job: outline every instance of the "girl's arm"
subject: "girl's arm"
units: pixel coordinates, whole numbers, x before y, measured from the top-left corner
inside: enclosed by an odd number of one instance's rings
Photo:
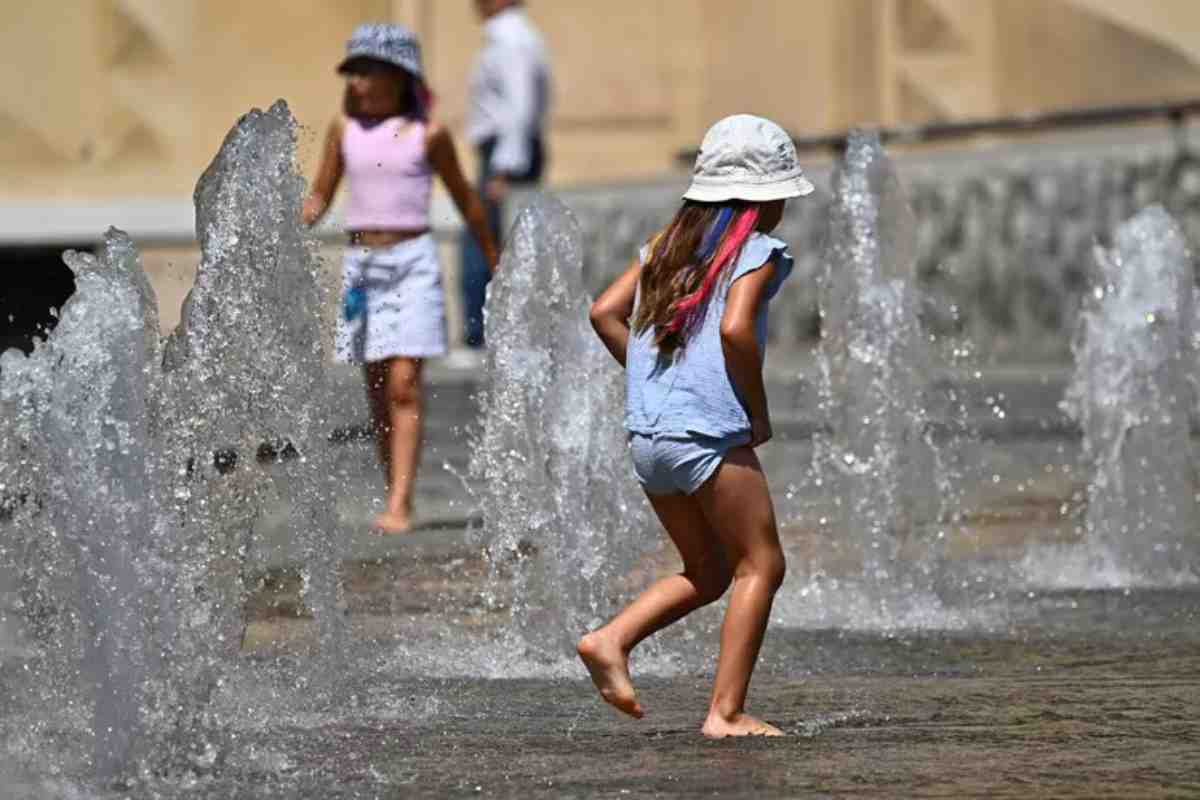
[[[593,327],[610,353],[624,367],[626,363],[626,353],[630,331],[629,320],[632,314],[637,287],[640,280],[642,266],[639,260],[635,260],[631,266],[593,302],[590,311],[590,320]]]
[[[775,263],[769,262],[762,267],[739,278],[730,288],[720,327],[720,334],[727,370],[746,402],[751,424],[751,446],[755,447],[770,439],[772,435],[762,370],[763,356],[756,335],[756,322],[759,309],[765,298],[767,289],[775,273]]]
[[[452,137],[447,128],[431,123],[427,135],[427,157],[446,187],[468,226],[478,241],[490,270],[494,273],[498,262],[497,248],[492,234],[487,223],[486,212],[478,195],[467,182],[462,172]]]
[[[311,226],[321,219],[327,210],[343,175],[343,164],[341,148],[344,120],[339,116],[329,125],[320,163],[310,193],[303,203],[302,220],[305,225]]]

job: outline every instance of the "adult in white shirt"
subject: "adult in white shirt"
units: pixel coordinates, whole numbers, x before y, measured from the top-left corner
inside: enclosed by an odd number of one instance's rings
[[[550,72],[547,51],[542,38],[528,17],[520,0],[473,0],[484,23],[484,45],[476,61],[470,84],[470,96],[465,135],[479,152],[480,184],[494,238],[500,241],[503,202],[512,185],[538,183],[546,165],[543,129],[550,96]],[[483,343],[482,310],[490,272],[474,237],[467,235],[462,240],[462,283],[467,346],[478,347]]]

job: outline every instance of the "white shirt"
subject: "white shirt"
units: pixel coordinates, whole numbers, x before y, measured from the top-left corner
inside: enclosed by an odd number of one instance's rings
[[[543,39],[520,7],[509,7],[486,20],[484,24],[484,46],[476,61],[470,84],[470,98],[465,133],[468,140],[475,144],[494,138],[497,142],[491,158],[492,171],[504,174],[520,174],[529,170],[531,159],[531,140],[539,134],[549,105],[550,73],[548,55]]]

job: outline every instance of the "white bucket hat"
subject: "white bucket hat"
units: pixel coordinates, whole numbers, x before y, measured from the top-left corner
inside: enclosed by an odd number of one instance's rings
[[[762,117],[742,114],[724,118],[712,126],[705,135],[695,162],[692,182],[683,198],[701,202],[722,202],[732,200],[763,202],[806,196],[814,191],[814,186],[804,175],[799,165],[796,149],[790,137],[780,126]]]

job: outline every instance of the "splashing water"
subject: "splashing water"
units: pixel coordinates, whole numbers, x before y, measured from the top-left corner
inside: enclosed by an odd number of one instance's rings
[[[203,254],[195,285],[184,302],[180,325],[165,343],[166,402],[177,427],[168,447],[176,480],[171,496],[174,513],[182,523],[183,561],[200,571],[192,580],[210,599],[215,619],[199,621],[202,626],[217,625],[219,646],[229,655],[237,652],[240,639],[242,596],[240,569],[252,523],[263,506],[272,483],[250,465],[256,460],[282,460],[282,474],[301,486],[293,506],[295,535],[306,544],[308,568],[304,590],[320,624],[323,651],[337,654],[337,543],[327,536],[334,526],[333,505],[319,477],[330,473],[321,463],[328,456],[320,410],[328,407],[320,321],[324,303],[311,238],[299,223],[304,184],[294,167],[296,124],[285,104],[279,101],[267,112],[252,111],[233,128],[196,187],[197,232]]]
[[[131,240],[116,229],[106,234],[100,258],[68,252],[64,259],[76,275],[77,291],[63,307],[59,324],[28,358],[13,350],[0,357],[0,394],[5,428],[0,456],[0,489],[10,521],[7,554],[17,565],[25,611],[41,651],[40,696],[47,709],[90,707],[96,772],[105,780],[127,777],[144,764],[152,741],[156,763],[179,758],[210,764],[217,746],[208,738],[207,704],[241,643],[242,563],[249,533],[273,477],[252,465],[265,457],[293,455],[283,469],[299,482],[297,534],[323,546],[311,572],[310,603],[323,623],[323,643],[336,652],[336,550],[324,538],[333,527],[328,487],[321,482],[325,424],[316,417],[325,390],[318,311],[322,304],[311,242],[299,223],[302,184],[293,167],[296,124],[282,101],[266,112],[254,111],[241,119],[196,187],[197,221],[203,259],[177,329],[160,348],[156,302]],[[77,671],[87,689],[81,696],[75,689]]]
[[[851,136],[843,162],[834,177],[834,195],[821,286],[823,336],[818,356],[820,408],[831,429],[814,437],[814,472],[834,497],[836,513],[828,520],[831,541],[849,543],[848,563],[861,565],[861,578],[877,592],[912,580],[901,571],[922,563],[897,557],[905,538],[912,534],[917,515],[930,513],[914,506],[921,499],[938,497],[933,477],[936,453],[928,429],[925,401],[931,358],[927,341],[920,328],[911,273],[915,250],[915,223],[892,166],[875,133],[857,132]]]
[[[5,403],[22,406],[30,462],[44,496],[46,521],[30,534],[38,537],[52,533],[79,568],[77,597],[83,647],[82,674],[93,690],[94,765],[100,778],[113,779],[122,772],[143,725],[141,709],[147,702],[146,681],[159,665],[149,626],[156,613],[154,598],[164,587],[164,575],[156,567],[161,532],[152,513],[162,491],[150,452],[158,421],[152,398],[159,380],[156,303],[131,242],[122,232],[108,231],[100,258],[68,252],[64,259],[75,274],[77,292],[65,305],[53,336],[26,360],[11,350],[3,361]]]
[[[471,473],[484,480],[482,534],[492,571],[491,601],[502,602],[502,593],[511,596],[512,624],[522,646],[537,660],[555,661],[572,654],[576,639],[615,610],[614,583],[628,572],[659,538],[649,532],[646,508],[629,471],[626,439],[622,427],[624,393],[620,370],[588,325],[588,295],[583,287],[579,224],[559,201],[539,196],[521,213],[510,236],[500,268],[488,292],[485,327],[489,347],[487,384],[482,394],[482,420],[471,458]]]
[[[1163,208],[1151,206],[1117,229],[1112,249],[1095,248],[1096,285],[1081,314],[1073,347],[1077,366],[1062,406],[1084,429],[1084,457],[1092,472],[1088,486],[1086,524],[1092,573],[1115,586],[1198,580],[1192,570],[1200,551],[1200,540],[1195,531],[1196,514],[1194,456],[1190,435],[1190,414],[1195,405],[1195,386],[1189,378],[1195,367],[1192,259],[1180,227]]]
[[[380,661],[347,655],[337,569],[342,560],[330,493],[329,409],[319,318],[324,307],[309,239],[298,225],[301,185],[292,168],[294,125],[284,105],[239,121],[196,190],[203,260],[179,328],[165,343],[158,340],[155,303],[128,237],[110,230],[98,257],[68,255],[79,286],[50,337],[26,357],[14,351],[0,356],[0,569],[15,566],[17,610],[27,628],[11,636],[0,626],[7,705],[41,728],[5,737],[0,772],[9,782],[6,755],[71,773],[62,752],[79,750],[82,730],[105,780],[177,763],[252,780],[319,794],[318,777],[349,785],[343,767],[367,753],[329,729],[408,713],[380,677],[404,661],[422,693],[443,676],[582,676],[571,646],[647,581],[661,537],[630,474],[621,418],[621,373],[588,327],[578,225],[563,205],[541,197],[521,214],[487,303],[488,371],[470,464],[484,523],[475,534],[489,561],[485,595],[507,621],[496,648],[489,619],[469,630],[445,626],[437,613],[395,630],[435,634],[374,653]],[[912,219],[877,139],[859,135],[836,179],[833,227],[821,288],[826,338],[820,357],[822,410],[830,428],[817,436],[813,466],[826,496],[842,502],[815,554],[818,563],[849,540],[848,580],[801,586],[801,601],[822,616],[779,602],[772,619],[780,627],[896,627],[932,610],[927,577],[939,564],[921,526],[957,499],[942,489],[945,454],[929,440],[928,343],[919,332],[911,278]],[[1096,470],[1088,521],[1104,569],[1123,570],[1113,582],[1158,584],[1158,572],[1196,561],[1186,417],[1195,393],[1183,377],[1194,355],[1188,262],[1176,229],[1150,213],[1106,255],[1104,289],[1084,316],[1073,402]],[[255,523],[287,483],[294,536],[306,545],[304,597],[318,619],[322,654],[313,659],[277,658],[266,671],[257,657],[232,666],[242,632],[243,562]],[[711,663],[712,632],[696,614],[673,641],[647,643],[649,652],[698,670]],[[412,716],[493,714],[507,689],[480,680],[483,705],[462,702],[437,686],[413,705]],[[325,768],[303,765],[284,726],[337,742]],[[313,676],[350,685],[345,695],[311,691]],[[477,586],[461,589],[464,615],[474,614]],[[807,643],[789,653],[806,670],[812,658]]]

